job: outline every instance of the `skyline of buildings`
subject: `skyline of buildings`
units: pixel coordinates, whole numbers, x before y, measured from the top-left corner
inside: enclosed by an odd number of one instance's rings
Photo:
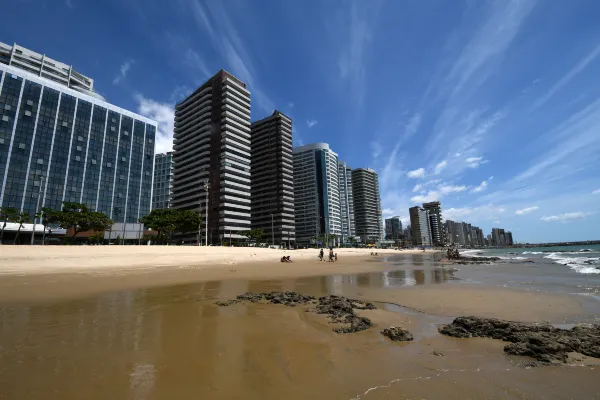
[[[134,222],[150,212],[154,163],[154,146],[157,123],[147,118],[110,104],[93,91],[93,80],[75,72],[71,67],[19,46],[1,45],[0,72],[0,206],[15,208],[31,217],[42,207],[60,209],[64,201],[83,203],[93,210],[103,212],[116,222]]]

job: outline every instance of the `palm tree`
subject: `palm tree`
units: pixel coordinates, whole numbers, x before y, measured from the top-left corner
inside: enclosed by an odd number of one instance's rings
[[[29,215],[26,213],[18,212],[14,220],[15,223],[19,224],[19,226],[16,234],[14,239],[14,243],[12,244],[17,244],[17,242],[19,235],[24,223],[30,222],[29,221]]]
[[[2,219],[3,223],[2,228],[0,231],[0,245],[2,242],[3,234],[6,227],[8,221],[14,221],[14,220],[19,212],[16,208],[10,207],[0,207],[0,218]]]
[[[38,218],[40,221],[40,223],[42,226],[44,232],[45,230],[44,214],[43,209],[42,211],[36,212],[34,215],[34,223]],[[33,229],[32,232],[32,237],[31,244],[34,244],[35,242],[35,229]]]

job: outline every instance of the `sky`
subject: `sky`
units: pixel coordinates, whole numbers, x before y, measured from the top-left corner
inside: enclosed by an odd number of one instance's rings
[[[325,142],[351,167],[370,167],[378,171],[384,217],[399,215],[407,225],[409,207],[431,200],[441,200],[444,218],[473,223],[489,233],[494,226],[511,230],[517,242],[539,242],[600,239],[600,2],[593,0],[451,0],[283,0],[102,0],[17,0],[4,3],[0,42],[16,43],[73,66],[76,70],[94,79],[95,89],[115,105],[146,115],[160,123],[156,152],[171,150],[174,105],[222,68],[247,83],[252,94],[252,120],[264,118],[277,109],[292,117],[294,145]]]

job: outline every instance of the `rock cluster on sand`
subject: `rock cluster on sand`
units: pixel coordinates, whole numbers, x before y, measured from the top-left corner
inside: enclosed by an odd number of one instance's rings
[[[588,327],[578,326],[569,330],[561,329],[548,325],[530,325],[488,318],[468,317],[458,317],[450,324],[439,328],[440,333],[457,338],[483,337],[503,340],[511,343],[505,346],[504,350],[507,354],[528,356],[544,363],[549,363],[558,361],[566,363],[569,352],[577,352],[587,356],[600,358],[600,326]]]
[[[481,257],[477,256],[479,257],[461,257],[454,263],[462,265],[475,264],[489,264],[490,262],[502,260],[498,257]]]
[[[386,328],[381,331],[381,334],[387,337],[393,341],[413,341],[413,335],[409,332],[399,327],[393,326],[389,326],[391,327]]]
[[[310,310],[320,314],[326,314],[332,323],[348,324],[333,330],[338,333],[352,333],[368,329],[373,326],[371,320],[365,317],[358,316],[354,310],[372,310],[377,308],[371,303],[365,303],[358,300],[333,295],[321,297],[317,301],[315,297],[289,291],[287,292],[276,292],[254,293],[248,292],[238,296],[236,300],[222,301],[218,301],[214,304],[221,306],[227,306],[242,301],[247,301],[255,303],[263,301],[269,302],[273,304],[281,304],[292,307],[302,304],[316,304],[315,310]]]

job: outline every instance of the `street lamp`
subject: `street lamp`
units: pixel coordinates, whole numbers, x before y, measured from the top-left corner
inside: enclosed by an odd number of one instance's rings
[[[208,180],[209,179],[206,179],[203,186],[205,190],[206,194],[206,200],[205,221],[205,245],[208,246],[208,216],[209,194],[210,184]]]
[[[274,238],[274,228],[273,215],[271,212],[271,223],[272,227],[271,225],[272,231],[272,241],[273,247],[275,247]]]
[[[198,226],[197,245],[200,246],[201,244],[201,221],[200,219]],[[202,197],[200,195],[199,198],[199,205],[198,203],[199,209],[199,215],[201,218],[201,201]]]
[[[40,203],[42,187],[43,187],[44,177],[42,176],[41,175],[38,193],[36,207],[36,211],[34,216],[34,220],[33,229],[31,237],[31,245],[35,244],[34,243],[35,232],[36,226],[36,220],[37,222],[36,216],[39,212]],[[42,217],[40,215],[40,223],[43,222],[41,221]]]

